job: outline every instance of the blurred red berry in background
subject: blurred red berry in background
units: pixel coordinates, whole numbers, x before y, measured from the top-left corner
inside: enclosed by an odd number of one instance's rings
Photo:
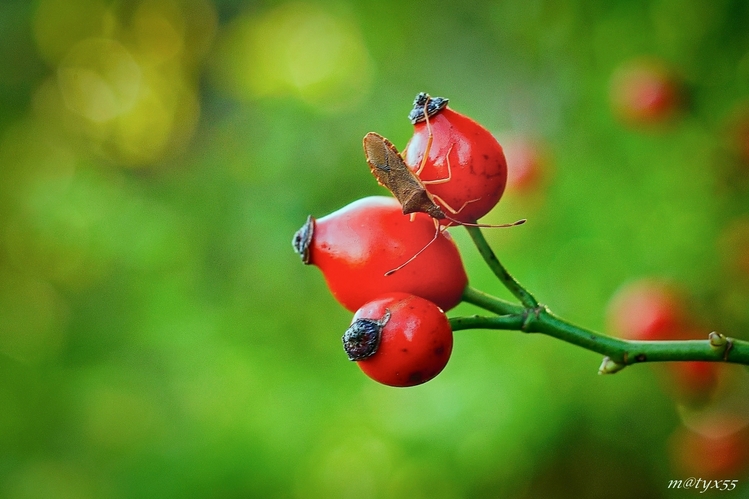
[[[709,330],[699,329],[699,322],[688,314],[686,300],[674,286],[654,279],[643,279],[623,285],[614,295],[610,301],[607,312],[607,319],[610,332],[623,339],[643,341],[708,339]],[[708,402],[718,383],[718,379],[722,365],[712,362],[688,361],[690,362],[667,362],[660,371],[664,384],[664,390],[679,402],[691,405],[700,405]]]
[[[714,362],[686,361],[688,362],[671,362],[666,364],[669,376],[665,379],[668,385],[665,390],[679,402],[694,406],[702,405],[709,401],[718,383],[721,368],[726,367],[721,364]],[[704,339],[694,337],[686,339]]]
[[[607,320],[610,331],[615,335],[624,339],[633,340],[668,340],[677,338],[687,324],[687,316],[684,305],[678,292],[671,286],[653,279],[644,279],[626,284],[616,291],[609,303],[607,313]]]
[[[544,148],[538,141],[521,134],[509,134],[505,135],[497,135],[503,148],[507,163],[508,175],[506,188],[508,192],[526,193],[538,188],[548,174],[548,162]]]
[[[663,122],[670,118],[680,108],[682,99],[680,86],[674,76],[660,61],[642,59],[627,62],[614,71],[610,86],[610,100],[613,111],[618,118],[629,124],[651,124]]]
[[[749,464],[749,434],[746,428],[728,433],[717,432],[712,434],[699,433],[685,427],[681,427],[674,432],[671,438],[669,450],[674,471],[689,476],[693,476],[708,479],[738,479],[747,468]],[[721,425],[720,421],[716,420],[715,425]]]

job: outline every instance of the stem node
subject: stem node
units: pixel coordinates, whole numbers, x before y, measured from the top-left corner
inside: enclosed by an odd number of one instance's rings
[[[526,333],[530,333],[535,331],[535,327],[540,317],[541,312],[546,310],[546,307],[540,305],[534,308],[525,308],[523,311],[523,320],[521,330]]]

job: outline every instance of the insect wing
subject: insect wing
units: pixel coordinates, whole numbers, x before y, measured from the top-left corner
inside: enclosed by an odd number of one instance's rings
[[[407,166],[395,147],[389,140],[374,132],[370,132],[364,138],[364,147],[366,158],[372,172],[380,184],[389,189],[402,205],[404,214],[416,212],[425,212],[436,218],[445,218],[440,209],[430,198],[423,184],[418,178]]]

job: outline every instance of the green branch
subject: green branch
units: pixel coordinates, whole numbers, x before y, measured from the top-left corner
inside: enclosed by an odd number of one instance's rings
[[[492,317],[488,317],[473,315],[474,316],[454,317],[449,319],[450,324],[453,331],[468,329],[478,329],[476,328],[487,329],[518,330],[522,325],[523,319],[523,315],[508,315]]]
[[[730,338],[714,333],[704,340],[642,341],[633,341],[614,338],[567,323],[544,308],[539,311],[526,309],[528,313],[496,316],[467,316],[449,318],[454,331],[466,329],[485,329],[522,330],[529,333],[541,333],[581,347],[606,356],[600,370],[601,374],[614,373],[629,365],[645,362],[690,361],[714,361],[749,365],[749,342]]]
[[[524,308],[520,306],[493,296],[471,287],[467,286],[463,291],[462,300],[499,315],[509,315],[513,314],[520,315],[524,313]]]
[[[495,314],[489,317],[476,315],[449,318],[454,331],[479,328],[486,329],[519,330],[528,333],[541,333],[606,356],[598,373],[603,374],[614,373],[629,365],[645,362],[690,361],[716,361],[749,365],[749,342],[726,337],[713,332],[704,340],[648,341],[631,341],[608,336],[574,325],[559,318],[542,305],[509,274],[496,257],[483,236],[479,228],[467,226],[468,231],[486,262],[503,284],[522,302],[522,307],[467,286],[463,293],[463,301],[473,304]]]
[[[498,278],[507,288],[526,308],[538,308],[538,303],[531,293],[521,286],[507,271],[498,259],[484,237],[479,227],[471,226],[465,226],[468,231],[470,236],[477,247],[481,255],[490,268]]]

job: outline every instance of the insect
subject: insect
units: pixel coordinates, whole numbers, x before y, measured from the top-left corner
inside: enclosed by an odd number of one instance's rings
[[[394,145],[386,138],[374,132],[368,132],[363,141],[365,152],[370,169],[380,184],[389,189],[402,205],[404,215],[419,212],[425,212],[433,218],[440,220],[447,217],[443,211],[434,201],[432,197],[427,191],[424,182],[408,168]]]
[[[438,197],[431,194],[426,190],[426,185],[447,182],[451,179],[449,173],[447,178],[428,181],[422,181],[417,175],[409,169],[395,146],[386,138],[374,132],[370,132],[365,135],[363,142],[365,152],[370,169],[380,184],[387,188],[401,204],[404,214],[423,212],[438,220],[447,219],[451,224],[484,227],[509,227],[523,224],[526,220],[522,219],[510,224],[493,225],[464,222],[455,219],[445,213],[435,201]],[[463,207],[456,210],[451,208],[452,213],[458,213]],[[464,206],[471,202],[467,201]]]
[[[468,204],[476,200],[468,200],[458,209],[451,208],[444,200],[428,192],[426,185],[450,182],[452,174],[448,157],[448,174],[445,178],[426,181],[421,180],[418,175],[424,167],[433,136],[429,127],[429,136],[427,144],[427,153],[424,154],[422,162],[416,172],[409,169],[399,151],[388,139],[374,132],[367,133],[363,140],[365,155],[371,171],[381,185],[387,188],[400,203],[404,214],[411,214],[423,211],[435,220],[435,235],[424,247],[403,264],[389,271],[384,275],[389,275],[404,267],[431,245],[448,226],[455,225],[464,225],[480,227],[509,227],[524,224],[526,220],[522,219],[510,224],[494,225],[473,223],[460,221],[447,214],[435,201],[436,198],[451,214],[457,214]],[[424,119],[430,128],[428,108],[430,102],[427,98],[424,103]],[[439,220],[449,220],[447,224],[441,225]]]

